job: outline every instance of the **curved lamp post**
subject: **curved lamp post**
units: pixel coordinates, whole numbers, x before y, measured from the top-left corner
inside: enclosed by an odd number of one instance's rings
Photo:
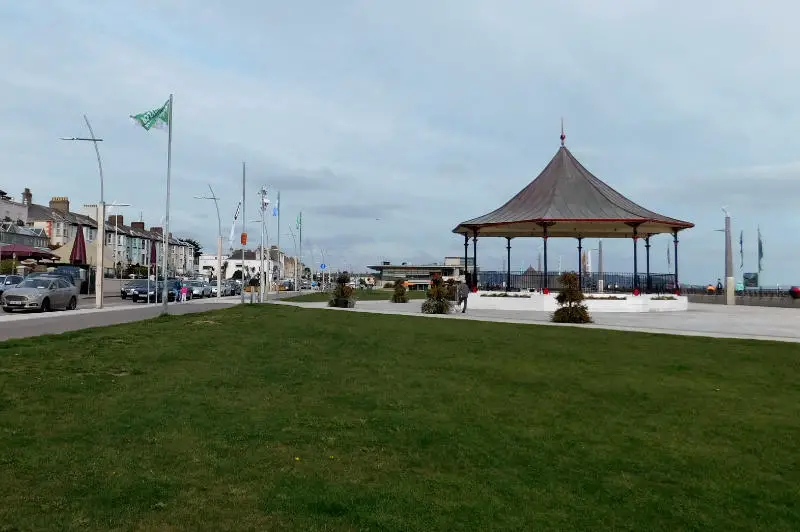
[[[105,215],[104,192],[104,181],[102,163],[98,145],[104,139],[96,137],[89,121],[88,117],[84,114],[83,116],[90,134],[90,138],[78,137],[61,137],[61,140],[74,141],[88,141],[93,143],[96,154],[98,165],[100,181],[100,201],[97,207],[97,221],[98,227],[97,244],[96,242],[98,262],[95,280],[96,302],[96,308],[100,309],[103,308],[103,281],[104,277],[103,266],[103,251],[105,236]]]
[[[221,226],[221,218],[218,203],[218,199],[209,183],[208,187],[211,193],[211,196],[195,196],[195,199],[213,200],[215,205],[218,221],[217,255],[217,296],[218,298],[222,297],[221,279],[222,273],[222,248],[223,238]]]

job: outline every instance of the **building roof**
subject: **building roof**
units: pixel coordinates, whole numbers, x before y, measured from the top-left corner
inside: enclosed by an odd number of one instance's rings
[[[46,221],[65,222],[74,225],[80,225],[95,228],[97,228],[97,224],[94,219],[84,215],[71,212],[65,213],[59,210],[53,209],[51,207],[32,203],[28,207],[28,222],[39,221]]]
[[[454,268],[462,266],[460,265],[444,265],[440,264],[426,265],[425,264],[421,265],[405,264],[407,265],[388,264],[390,265],[382,265],[368,266],[368,268],[373,270],[380,271],[387,269],[428,269],[432,271],[442,270],[440,269],[447,268],[451,269]]]
[[[458,225],[453,232],[472,236],[475,230],[479,235],[505,237],[544,236],[545,227],[549,237],[575,237],[580,236],[601,238],[632,237],[636,226],[638,235],[645,236],[649,234],[666,233],[693,227],[692,223],[668,217],[647,209],[633,202],[592,174],[562,145],[549,163],[536,178],[501,207],[485,215],[465,221]]]

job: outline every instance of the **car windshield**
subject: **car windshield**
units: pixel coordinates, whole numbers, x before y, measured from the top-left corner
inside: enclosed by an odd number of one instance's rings
[[[188,286],[197,287],[201,287],[203,286],[203,282],[197,281],[192,281],[187,283]]]
[[[27,279],[18,286],[25,288],[49,288],[53,280],[48,278],[42,277],[38,277],[31,279]]]

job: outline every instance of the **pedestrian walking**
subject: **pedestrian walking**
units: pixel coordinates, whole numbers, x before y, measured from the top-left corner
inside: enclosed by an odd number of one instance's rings
[[[469,287],[465,281],[464,281],[459,284],[458,289],[458,303],[461,307],[462,304],[462,313],[465,313],[467,308],[467,301],[470,290]]]
[[[180,289],[180,301],[184,303],[187,301],[188,291],[188,287],[186,284],[182,284],[181,288]]]

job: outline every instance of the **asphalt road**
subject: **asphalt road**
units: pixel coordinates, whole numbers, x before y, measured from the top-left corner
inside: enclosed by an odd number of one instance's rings
[[[44,314],[36,313],[26,313],[0,314],[0,341],[17,338],[23,338],[49,334],[54,334],[94,327],[100,327],[133,322],[153,318],[161,314],[162,304],[153,304],[133,303],[129,300],[124,301],[119,298],[106,298],[104,308],[100,310],[93,308],[93,301],[81,300],[77,311],[56,311]],[[169,313],[177,315],[204,312],[240,304],[240,296],[232,296],[219,299],[214,298],[190,301],[184,304],[169,303]],[[270,294],[270,299],[279,299],[296,295],[296,293],[286,292],[277,294]],[[245,300],[249,302],[249,293]]]

